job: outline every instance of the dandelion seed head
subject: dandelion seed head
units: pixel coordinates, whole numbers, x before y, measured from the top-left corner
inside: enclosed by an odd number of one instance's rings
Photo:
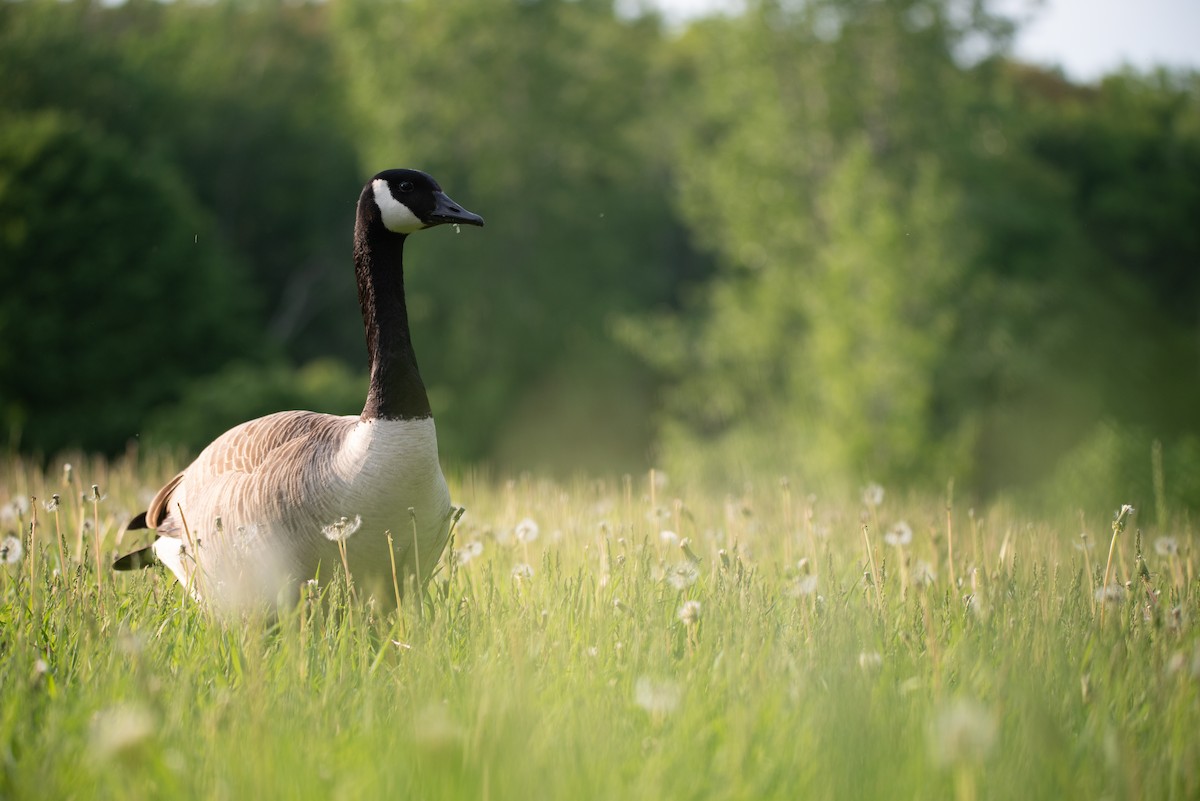
[[[879,507],[882,503],[885,493],[884,489],[880,484],[872,482],[862,489],[862,499],[864,504],[870,507]]]
[[[696,600],[688,600],[683,603],[677,613],[677,618],[687,626],[694,626],[700,621],[702,610],[701,603]]]
[[[935,566],[930,562],[923,560],[918,560],[914,568],[911,576],[911,580],[914,585],[920,587],[932,585],[937,581],[937,571]]]
[[[946,767],[967,763],[981,763],[989,754],[995,744],[997,729],[996,722],[990,711],[977,701],[966,699],[957,699],[942,709],[934,719],[929,731],[931,752],[935,764]]]
[[[672,512],[668,507],[659,504],[647,512],[647,517],[650,522],[661,522],[669,520],[673,517]]]
[[[695,584],[699,577],[699,570],[690,562],[686,561],[670,566],[666,572],[666,579],[671,586],[677,590],[682,590]]]
[[[512,568],[511,573],[512,578],[518,582],[531,580],[534,575],[534,571],[531,565],[524,563],[518,563]]]
[[[0,509],[0,521],[8,522],[25,516],[29,510],[29,499],[23,496],[17,496]]]
[[[1097,588],[1094,592],[1094,598],[1097,602],[1120,603],[1124,598],[1126,592],[1125,587],[1119,584],[1113,584]]]
[[[805,573],[796,577],[791,583],[788,588],[789,594],[793,597],[798,597],[809,596],[816,592],[818,585],[818,578],[815,574],[809,573]]]
[[[872,671],[877,669],[882,666],[883,659],[882,655],[876,651],[862,651],[858,656],[858,663],[861,670],[868,671]]]
[[[535,541],[538,538],[540,530],[538,523],[531,518],[527,517],[517,523],[514,529],[514,535],[516,540],[521,543],[527,543]]]
[[[18,537],[11,535],[7,535],[0,542],[0,563],[8,565],[14,565],[20,562],[23,556],[23,543]]]
[[[659,717],[672,713],[678,708],[682,698],[682,690],[677,683],[666,680],[656,680],[643,676],[638,678],[635,684],[634,700],[638,706],[655,717]]]
[[[44,502],[44,507],[47,512],[53,513],[59,509],[61,499],[59,494],[56,493],[51,496],[50,500]]]
[[[676,545],[680,542],[680,538],[676,532],[669,530],[662,530],[659,535],[660,541],[665,545],[672,547]]]
[[[454,553],[456,559],[460,565],[465,565],[482,555],[484,548],[483,543],[478,540],[472,540],[464,545],[462,549],[456,549]]]
[[[892,526],[884,535],[884,541],[889,545],[896,547],[904,547],[910,544],[913,538],[913,533],[912,529],[906,521],[899,521]]]
[[[414,720],[415,740],[417,745],[426,751],[449,754],[457,753],[465,736],[464,730],[451,716],[444,703],[435,703],[431,702],[418,712]]]
[[[135,704],[123,704],[102,710],[95,715],[91,722],[89,739],[92,755],[99,761],[104,761],[127,754],[135,749],[153,734],[155,726],[154,718],[148,709],[143,706]]]
[[[352,519],[342,515],[338,520],[322,527],[322,534],[329,540],[333,542],[343,542],[355,533],[362,526],[362,520],[360,515],[355,515]]]
[[[1154,545],[1155,552],[1160,556],[1167,557],[1173,557],[1179,554],[1179,547],[1178,540],[1174,537],[1160,537],[1155,540]]]

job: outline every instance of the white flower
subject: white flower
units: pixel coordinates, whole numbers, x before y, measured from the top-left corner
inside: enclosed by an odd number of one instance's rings
[[[481,541],[473,540],[460,549],[456,549],[454,554],[458,564],[465,565],[482,554],[484,549]]]
[[[805,573],[796,577],[791,584],[788,589],[789,594],[793,597],[809,596],[815,592],[818,586],[818,578],[815,574],[809,573]]]
[[[514,530],[514,534],[517,541],[523,543],[533,542],[538,538],[540,529],[538,523],[531,518],[527,517],[517,523]]]
[[[669,547],[677,545],[679,543],[680,539],[676,532],[669,530],[662,530],[660,533],[660,541],[665,545]]]
[[[893,525],[888,532],[884,534],[884,541],[889,545],[897,547],[903,547],[908,545],[912,542],[913,536],[913,531],[907,522],[903,521],[899,521]]]
[[[635,703],[644,710],[655,716],[662,716],[670,713],[677,709],[682,697],[682,692],[680,687],[677,683],[668,681],[656,681],[644,676],[637,679],[635,686]]]
[[[7,535],[0,543],[0,563],[11,565],[19,563],[23,556],[23,545],[20,539],[11,535]]]
[[[682,590],[696,583],[699,577],[699,572],[695,565],[690,562],[680,562],[668,568],[666,574],[666,580],[677,590]]]
[[[663,490],[668,486],[669,480],[667,474],[659,470],[655,469],[653,472],[653,483],[656,490]]]
[[[864,651],[859,653],[858,660],[859,667],[865,671],[869,671],[877,669],[882,665],[883,657],[878,651]]]
[[[534,571],[532,566],[526,563],[517,563],[512,569],[511,574],[513,579],[517,581],[528,580],[533,579]]]
[[[918,560],[911,576],[911,580],[914,586],[926,586],[935,583],[937,579],[937,572],[934,565],[924,560]]]
[[[932,755],[935,763],[943,767],[966,763],[977,763],[986,758],[993,747],[996,739],[996,723],[991,713],[979,702],[967,699],[958,699],[942,709],[933,721],[930,730],[930,742]]]
[[[1160,537],[1155,540],[1154,545],[1155,552],[1160,556],[1171,557],[1178,555],[1179,551],[1179,545],[1177,539],[1173,537]]]
[[[330,524],[322,527],[322,532],[327,539],[334,542],[343,542],[356,532],[361,526],[362,520],[360,515],[355,515],[352,520],[344,516]]]
[[[862,499],[864,504],[873,507],[877,507],[881,505],[884,497],[884,487],[874,482],[867,485],[862,491]]]
[[[9,521],[23,517],[29,510],[29,499],[23,496],[17,496],[7,504],[0,508],[0,520],[5,521]]]
[[[97,713],[91,721],[90,734],[90,745],[93,756],[100,761],[105,761],[115,756],[119,756],[130,751],[149,738],[154,733],[155,723],[151,712],[142,705],[125,704],[107,708]]]
[[[702,608],[700,602],[695,600],[687,600],[680,608],[677,613],[678,619],[687,626],[692,626],[698,623],[701,617]]]
[[[670,520],[673,516],[671,509],[666,506],[659,505],[646,512],[647,518],[650,522],[660,522]]]

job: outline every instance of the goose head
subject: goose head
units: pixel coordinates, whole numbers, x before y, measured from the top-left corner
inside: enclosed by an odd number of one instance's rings
[[[371,180],[369,196],[378,212],[380,222],[387,230],[397,234],[407,235],[423,229],[445,224],[485,225],[482,217],[466,210],[447,196],[438,183],[426,173],[410,169],[391,169],[379,173]]]

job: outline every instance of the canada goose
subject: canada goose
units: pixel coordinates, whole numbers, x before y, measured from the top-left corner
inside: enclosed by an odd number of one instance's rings
[[[238,425],[209,444],[192,463],[158,491],[146,511],[132,519],[127,529],[154,528],[158,537],[150,546],[117,559],[114,569],[125,570],[163,562],[195,598],[228,609],[294,600],[300,583],[317,575],[330,576],[342,562],[337,539],[344,538],[345,555],[352,579],[385,601],[392,596],[392,558],[400,581],[427,578],[446,544],[453,510],[438,459],[435,427],[412,345],[405,301],[402,256],[408,234],[445,223],[483,226],[483,219],[452,201],[429,174],[399,168],[379,173],[366,184],[357,203],[353,253],[370,366],[369,389],[360,416],[336,416],[305,411],[279,412]],[[391,551],[385,531],[393,535]]]

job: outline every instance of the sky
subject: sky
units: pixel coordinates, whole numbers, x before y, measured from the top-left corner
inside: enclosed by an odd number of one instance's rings
[[[1027,21],[1015,43],[1014,54],[1021,59],[1042,65],[1061,67],[1067,76],[1078,81],[1092,81],[1127,64],[1141,68],[1160,65],[1200,69],[1200,0],[999,0],[996,7]],[[682,18],[736,5],[736,0],[655,0],[671,17]]]

